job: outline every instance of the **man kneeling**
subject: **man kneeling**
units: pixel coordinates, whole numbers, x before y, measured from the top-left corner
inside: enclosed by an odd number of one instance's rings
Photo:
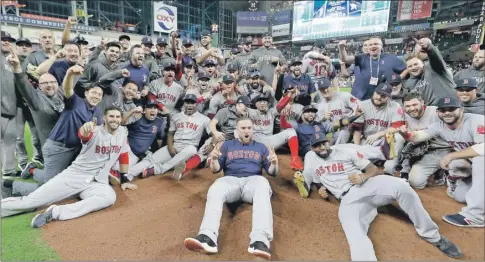
[[[27,196],[23,197],[12,197],[1,200],[1,216],[4,217],[26,212],[31,212],[40,207],[77,195],[83,200],[67,205],[52,205],[44,212],[34,217],[31,223],[31,227],[38,228],[45,225],[53,219],[62,220],[67,220],[79,217],[108,207],[114,204],[116,199],[116,193],[110,185],[108,175],[110,169],[119,158],[121,177],[121,189],[136,189],[136,185],[129,183],[125,175],[128,170],[128,155],[129,147],[127,143],[127,130],[123,127],[119,127],[121,122],[121,113],[119,109],[112,107],[105,110],[102,127],[96,127],[96,119],[83,125],[79,130],[78,135],[82,142],[82,149],[75,161],[69,167]]]
[[[328,197],[327,188],[337,199],[341,200],[338,215],[350,247],[352,261],[377,261],[372,242],[367,235],[370,225],[377,215],[377,208],[397,201],[402,209],[408,214],[415,227],[418,234],[424,239],[437,247],[448,256],[454,258],[461,257],[461,252],[458,247],[446,238],[440,235],[438,228],[424,208],[417,194],[406,182],[399,178],[386,175],[380,175],[381,171],[361,154],[350,148],[341,148],[337,145],[330,147],[325,135],[316,133],[312,139],[312,150],[306,154],[303,175],[297,171],[294,181],[302,196],[308,196],[311,184],[324,185],[319,188],[319,194],[324,198]],[[361,170],[366,170],[363,174]]]
[[[211,154],[211,159],[210,167],[213,173],[224,171],[224,176],[217,179],[209,189],[207,199],[204,217],[198,235],[193,238],[187,238],[184,242],[186,248],[192,251],[202,252],[210,254],[218,252],[217,241],[221,217],[224,203],[236,202],[240,200],[253,204],[253,212],[252,231],[250,235],[250,245],[247,252],[266,259],[272,258],[269,249],[273,236],[273,223],[271,201],[272,190],[267,179],[261,175],[263,167],[269,175],[274,176],[278,175],[278,160],[273,148],[269,149],[263,144],[253,140],[253,123],[248,117],[240,117],[236,123],[238,139],[227,141],[215,148]]]

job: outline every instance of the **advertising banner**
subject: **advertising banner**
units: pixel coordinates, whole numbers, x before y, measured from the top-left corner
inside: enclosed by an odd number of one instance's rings
[[[66,22],[53,21],[49,19],[45,19],[26,17],[11,15],[0,15],[0,22],[33,26],[39,27],[50,28],[64,29]],[[94,32],[100,30],[96,27],[78,24],[76,25],[72,25],[71,30],[73,31],[77,31]],[[42,17],[41,15],[36,17]]]
[[[248,34],[259,34],[268,32],[268,16],[267,12],[237,12],[237,33]]]
[[[413,1],[405,0],[400,0],[398,8],[398,15],[397,20],[400,21],[409,20],[422,19],[427,18],[431,16],[432,10],[433,0],[411,0]]]
[[[394,31],[403,31],[401,32],[410,31],[418,31],[431,29],[431,24],[429,23],[421,23],[419,24],[406,25],[400,26],[396,26],[394,27]]]
[[[153,2],[153,6],[154,18],[153,17],[154,32],[169,33],[177,30],[177,7],[167,5],[160,2]]]
[[[403,40],[405,39],[401,38],[394,38],[390,39],[385,39],[385,44],[398,44],[403,43]]]
[[[272,25],[279,25],[286,24],[290,24],[292,20],[292,10],[287,10],[279,12],[278,12],[273,15],[272,20]]]
[[[290,35],[290,24],[283,24],[281,25],[273,25],[272,28],[272,37],[285,36]]]

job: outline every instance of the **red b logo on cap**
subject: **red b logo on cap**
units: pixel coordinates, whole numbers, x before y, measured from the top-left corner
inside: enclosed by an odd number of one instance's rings
[[[445,104],[450,103],[450,98],[444,98],[444,103],[447,103]]]
[[[463,82],[463,84],[468,84],[468,79],[464,79]]]

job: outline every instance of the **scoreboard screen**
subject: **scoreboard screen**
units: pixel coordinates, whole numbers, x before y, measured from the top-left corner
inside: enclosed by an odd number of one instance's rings
[[[294,3],[292,40],[295,41],[320,39],[370,33],[383,32],[388,30],[388,23],[390,7],[390,1],[345,0],[325,0],[323,1],[302,1]]]

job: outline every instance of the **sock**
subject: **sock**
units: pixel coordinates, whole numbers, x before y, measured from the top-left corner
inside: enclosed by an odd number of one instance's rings
[[[6,179],[3,181],[3,186],[7,188],[12,188],[14,180]]]
[[[298,155],[299,145],[297,136],[293,136],[288,140],[288,144],[290,148],[291,154],[292,157],[296,157],[300,155]]]
[[[186,162],[186,167],[184,173],[188,171],[197,167],[201,162],[200,156],[196,154],[192,157]]]

